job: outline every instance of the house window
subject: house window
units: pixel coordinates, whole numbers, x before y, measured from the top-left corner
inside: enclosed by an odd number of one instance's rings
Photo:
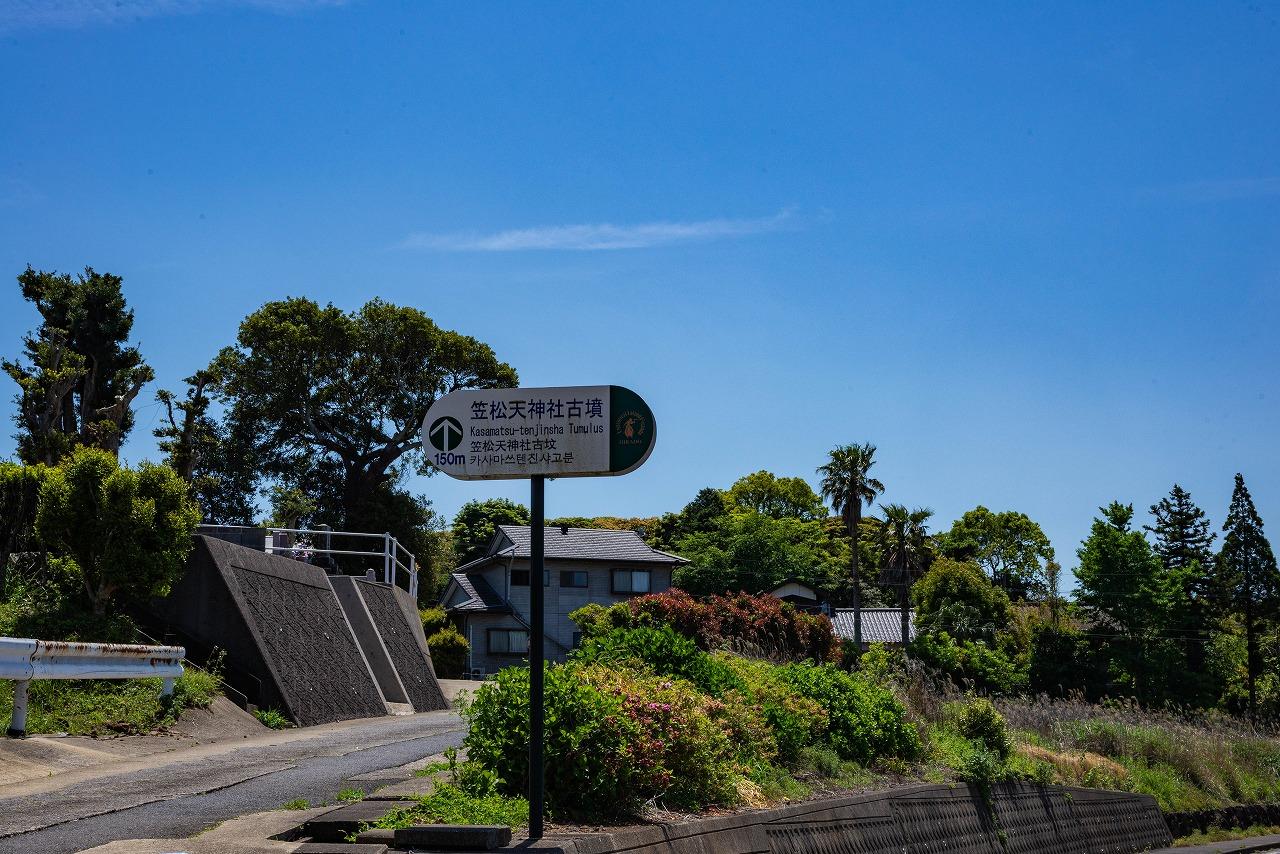
[[[488,652],[495,654],[503,654],[522,655],[528,652],[528,631],[521,629],[488,629]]]
[[[612,574],[612,592],[627,594],[634,593],[641,594],[650,592],[651,586],[651,570],[613,569]]]
[[[583,570],[562,570],[560,573],[560,586],[563,588],[588,588],[588,578],[587,571]]]
[[[519,570],[513,569],[511,572],[511,586],[529,586],[530,574],[530,570],[526,569]],[[543,587],[549,587],[549,570],[544,570]]]

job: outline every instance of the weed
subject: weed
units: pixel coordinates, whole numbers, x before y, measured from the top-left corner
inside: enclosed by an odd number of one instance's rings
[[[255,717],[264,725],[271,729],[280,730],[293,727],[293,723],[278,710],[273,708],[271,709],[259,709],[254,712]]]
[[[363,800],[365,796],[365,792],[360,789],[348,788],[350,789],[344,789],[338,792],[336,798],[340,802],[354,802]]]
[[[308,800],[304,799],[294,799],[283,804],[279,809],[286,810],[291,810],[295,811],[306,810],[310,808],[310,804]]]
[[[369,826],[379,828],[397,829],[415,825],[436,823],[461,824],[503,825],[514,828],[528,824],[528,802],[523,798],[492,794],[480,797],[469,794],[459,786],[451,783],[442,783],[434,788],[431,793],[418,799],[414,805],[393,810]]]

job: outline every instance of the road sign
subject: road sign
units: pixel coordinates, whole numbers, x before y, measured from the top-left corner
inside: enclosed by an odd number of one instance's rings
[[[423,419],[422,438],[428,461],[451,477],[467,480],[490,479],[525,479],[537,476],[564,477],[621,475],[640,467],[652,451],[657,431],[652,411],[636,393],[616,385],[455,391],[438,400]]]
[[[642,465],[653,450],[657,430],[652,411],[637,394],[619,385],[455,391],[438,400],[426,414],[421,428],[423,448],[430,463],[450,476],[464,480],[530,479],[530,577],[541,578],[545,568],[544,491],[546,478],[624,475]],[[529,819],[528,838],[539,839],[543,836],[544,792],[544,586],[536,583],[529,588]]]

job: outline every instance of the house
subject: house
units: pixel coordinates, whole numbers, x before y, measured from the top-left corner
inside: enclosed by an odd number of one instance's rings
[[[901,645],[901,611],[897,608],[870,607],[862,609],[862,639],[864,651],[872,643],[885,643],[893,645]],[[854,608],[836,608],[831,620],[836,633],[843,639],[854,640]],[[908,611],[908,639],[915,639],[914,610]]]
[[[793,578],[788,578],[779,583],[776,587],[764,592],[792,605],[798,610],[810,613],[817,613],[830,614],[831,610],[822,593],[815,588],[800,580]]]
[[[545,659],[562,662],[581,639],[576,625],[569,619],[568,614],[591,602],[607,606],[641,594],[662,592],[671,586],[672,570],[686,562],[683,558],[651,548],[635,531],[558,527],[545,528],[545,570],[544,575]],[[467,671],[491,673],[524,660],[528,649],[531,527],[500,525],[485,555],[463,566],[451,575],[441,598],[442,605],[458,622],[461,631],[471,645]]]

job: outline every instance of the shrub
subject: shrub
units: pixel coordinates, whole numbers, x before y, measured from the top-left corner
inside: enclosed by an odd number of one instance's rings
[[[544,679],[546,728],[545,751],[545,788],[547,809],[554,814],[610,815],[631,808],[639,793],[633,790],[628,753],[629,745],[638,739],[641,730],[623,714],[622,698],[584,683],[576,667],[555,665],[546,667]],[[466,741],[469,759],[497,775],[499,791],[513,796],[527,790],[528,706],[529,672],[524,668],[506,668],[480,687],[464,713],[470,725]]]
[[[1009,596],[989,580],[981,568],[975,563],[958,561],[944,557],[936,560],[925,574],[912,588],[912,596],[916,606],[916,620],[919,631],[926,633],[945,629],[952,637],[962,640],[991,640],[1009,625],[1011,608]]]
[[[798,692],[819,704],[828,714],[828,740],[841,756],[865,764],[878,757],[891,756],[909,759],[917,756],[921,748],[919,734],[907,720],[905,711],[889,691],[831,665],[792,664],[778,668],[779,675]]]
[[[962,736],[980,743],[1003,762],[1008,759],[1012,749],[1012,743],[1004,717],[987,698],[975,698],[964,702],[947,704],[944,710],[949,721]]]
[[[41,488],[35,526],[42,542],[60,558],[60,565],[83,587],[96,615],[103,616],[109,603],[120,594],[137,599],[165,595],[182,572],[201,514],[187,483],[168,467],[143,463],[136,471],[121,466],[113,454],[87,447],[77,449],[63,465],[49,471]]]
[[[676,632],[691,638],[704,650],[713,650],[727,645],[751,650],[773,658],[788,660],[840,661],[841,652],[840,641],[827,617],[802,612],[770,595],[709,596],[704,600],[696,600],[684,591],[674,588],[662,593],[636,597],[625,603],[633,624],[670,625]]]
[[[736,802],[737,748],[731,736],[741,724],[726,704],[702,695],[684,681],[592,665],[573,663],[545,668],[546,756],[546,795],[548,811],[558,815],[605,816],[632,813],[643,803],[654,799],[672,807],[689,808]],[[466,741],[470,760],[496,775],[498,792],[514,796],[527,788],[527,728],[528,670],[510,667],[480,688],[465,713],[471,726]]]
[[[585,639],[581,648],[574,653],[574,658],[581,661],[617,664],[636,663],[653,670],[657,674],[687,679],[702,691],[715,697],[723,697],[730,689],[742,690],[744,686],[732,670],[722,662],[699,650],[692,640],[675,632],[670,625],[655,627],[615,628]]]
[[[776,666],[723,653],[714,658],[731,670],[744,687],[743,700],[761,711],[771,731],[776,753],[786,764],[793,764],[802,749],[823,740],[828,730],[828,715],[819,703],[801,694],[779,674]]]
[[[930,634],[921,634],[911,644],[911,653],[928,665],[942,671],[954,680],[968,683],[970,687],[1005,695],[1020,693],[1025,690],[1028,683],[1028,662],[1010,657],[1005,650],[990,647],[985,641],[966,640],[958,642],[944,631]]]
[[[451,625],[447,625],[428,637],[428,646],[437,675],[447,678],[457,678],[462,675],[470,649],[468,641]]]
[[[437,605],[432,607],[420,609],[419,614],[422,623],[425,637],[429,638],[445,627],[451,625],[447,612],[442,606]]]

